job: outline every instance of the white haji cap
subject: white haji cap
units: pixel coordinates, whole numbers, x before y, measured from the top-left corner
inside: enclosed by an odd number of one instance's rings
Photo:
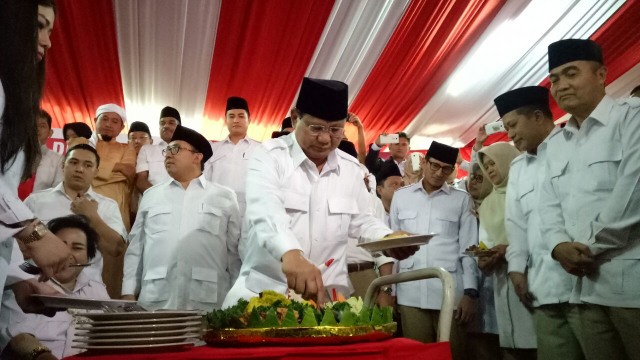
[[[111,112],[118,114],[121,118],[123,122],[123,126],[127,124],[126,114],[125,110],[121,107],[115,104],[106,104],[99,106],[96,112],[95,118],[97,119],[101,114]]]

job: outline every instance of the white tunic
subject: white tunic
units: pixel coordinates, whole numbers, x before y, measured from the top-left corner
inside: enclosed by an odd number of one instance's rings
[[[270,140],[255,149],[249,163],[247,178],[247,209],[242,241],[247,250],[240,276],[225,300],[223,307],[234,305],[239,298],[250,298],[265,290],[274,290],[283,293],[287,292],[287,281],[281,269],[281,256],[289,250],[301,250],[311,263],[318,265],[332,258],[334,262],[323,274],[323,281],[326,287],[335,288],[345,293],[348,288],[348,276],[346,264],[347,237],[362,238],[368,241],[379,239],[392,231],[380,221],[370,215],[367,208],[361,208],[359,204],[367,204],[368,193],[363,185],[362,173],[356,159],[340,151],[331,152],[320,174],[316,165],[307,158],[293,134]]]
[[[143,145],[138,154],[136,165],[136,173],[148,171],[148,180],[152,185],[156,185],[171,180],[169,175],[166,170],[164,163],[165,158],[162,154],[162,150],[166,148],[168,144],[161,140],[158,144],[151,144]]]
[[[56,152],[47,148],[46,145],[41,145],[41,152],[42,156],[40,162],[36,171],[33,192],[52,188],[61,183],[64,177],[62,167],[62,156]]]
[[[142,199],[136,220],[129,237],[131,241],[125,256],[124,275],[122,294],[139,294],[138,301],[149,310],[164,309],[190,310],[195,309],[210,311],[219,308],[231,284],[237,277],[240,266],[238,247],[240,227],[238,206],[235,194],[230,189],[207,181],[203,176],[192,180],[186,190],[178,181],[172,180],[148,189]]]
[[[600,265],[596,275],[575,279],[571,301],[575,303],[584,302],[616,307],[640,308],[640,225],[640,144],[640,107],[617,103],[606,95],[579,128],[574,118],[570,119],[565,128],[548,140],[547,152],[554,156],[547,156],[545,162],[549,177],[543,184],[539,210],[543,236],[547,248],[552,249],[560,243],[576,241],[588,245]]]
[[[472,212],[472,200],[466,192],[452,188],[445,184],[439,189],[429,194],[424,189],[421,181],[395,191],[391,205],[390,220],[392,229],[405,231],[416,234],[425,234],[436,233],[429,243],[420,247],[419,251],[407,259],[399,261],[399,271],[403,272],[430,267],[441,267],[450,272],[456,283],[456,304],[462,296],[463,289],[477,289],[477,266],[474,259],[464,254],[467,247],[478,244],[478,233],[477,220]],[[443,300],[442,284],[439,279],[429,279],[415,282],[397,284],[397,300],[400,305],[439,310]]]

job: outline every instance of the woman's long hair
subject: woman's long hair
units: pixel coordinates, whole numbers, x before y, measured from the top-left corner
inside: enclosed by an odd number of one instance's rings
[[[39,111],[44,82],[45,64],[44,59],[38,63],[37,58],[38,28],[38,5],[48,6],[56,9],[54,0],[1,0],[0,5],[0,79],[5,95],[5,106],[4,111],[1,115],[2,123],[0,138],[0,173],[5,173],[12,165],[18,153],[22,150],[25,154],[25,166],[22,173],[23,180],[30,177],[37,166],[40,156],[40,147],[37,137],[36,117]]]

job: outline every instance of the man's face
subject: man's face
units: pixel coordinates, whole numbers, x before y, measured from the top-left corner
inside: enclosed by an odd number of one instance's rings
[[[536,113],[533,113],[529,116],[518,114],[517,110],[513,110],[503,116],[503,123],[509,137],[513,141],[516,148],[521,151],[535,152],[539,144],[541,128],[540,123],[536,117]]]
[[[40,145],[45,145],[47,141],[47,140],[53,133],[45,117],[38,116],[37,121],[37,135]]]
[[[143,145],[151,144],[152,140],[150,136],[146,132],[142,131],[134,131],[129,133],[128,140],[129,146],[133,147],[137,155]]]
[[[98,175],[98,168],[95,154],[87,150],[81,149],[75,149],[69,154],[63,164],[64,180],[65,185],[75,191],[84,193],[88,190],[93,180]]]
[[[87,239],[85,234],[82,230],[75,228],[62,228],[55,235],[57,236],[66,244],[70,251],[68,262],[69,265],[74,264],[84,264],[88,263],[88,256]],[[63,271],[56,273],[56,279],[62,282],[69,282],[76,278],[83,269],[83,267],[68,267]]]
[[[171,148],[175,151],[177,150],[176,154],[168,150],[165,151],[165,167],[169,175],[175,179],[181,178],[181,175],[190,172],[195,168],[200,169],[200,162],[202,158],[202,154],[197,152],[195,148],[187,142],[180,140],[170,142],[167,149]]]
[[[561,108],[571,114],[578,113],[587,109],[595,108],[602,97],[607,70],[604,66],[599,66],[597,63],[589,61],[573,61],[557,67],[551,70],[549,77],[551,84],[551,93]]]
[[[400,158],[404,159],[407,155],[410,149],[409,142],[406,138],[400,137],[399,139],[399,143],[395,144],[390,144],[389,147],[390,155],[394,158]]]
[[[110,141],[118,136],[124,127],[123,121],[119,115],[113,112],[108,112],[106,113],[102,113],[97,119],[96,127],[103,140]]]
[[[403,186],[403,181],[402,177],[398,176],[391,176],[384,180],[383,185],[378,185],[376,189],[381,199],[385,202],[391,202],[394,194],[396,190]]]
[[[248,128],[249,122],[249,118],[246,111],[242,109],[231,109],[226,112],[226,124],[230,135],[242,136],[246,136]]]
[[[302,118],[298,119],[295,131],[297,141],[308,158],[314,162],[326,160],[330,152],[336,149],[341,141],[344,133],[345,120],[339,121],[333,121],[329,122],[306,114]],[[333,131],[333,135],[329,134]]]
[[[159,123],[160,133],[161,139],[168,144],[173,136],[175,130],[180,123],[176,118],[170,117],[164,117],[159,119]]]
[[[427,157],[424,172],[424,180],[431,186],[436,189],[442,187],[446,180],[449,174],[448,169],[453,173],[454,167],[452,164],[448,164],[433,158]]]

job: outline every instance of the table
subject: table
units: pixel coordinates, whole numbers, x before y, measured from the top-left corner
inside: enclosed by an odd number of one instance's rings
[[[168,353],[131,354],[133,353],[103,355],[81,354],[64,359],[69,360],[102,360],[111,359],[115,360],[186,359],[198,360],[203,359],[269,359],[308,360],[317,359],[326,360],[330,359],[359,360],[397,359],[408,360],[417,359],[440,360],[451,360],[450,344],[446,342],[427,344],[404,338],[396,338],[383,341],[336,346],[284,347],[219,348],[206,346],[192,348],[187,351]]]

